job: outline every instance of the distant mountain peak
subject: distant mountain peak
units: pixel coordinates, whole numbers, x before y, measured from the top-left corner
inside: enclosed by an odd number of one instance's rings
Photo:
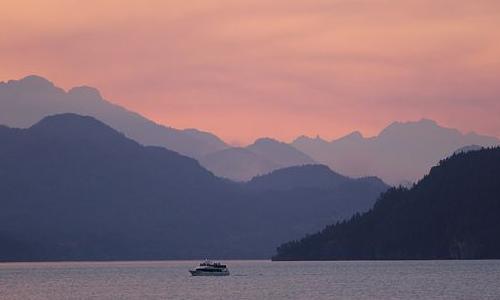
[[[306,165],[285,167],[285,168],[278,169],[266,174],[254,177],[247,185],[255,188],[277,190],[285,190],[300,187],[305,188],[309,188],[313,187],[318,188],[333,188],[352,179],[350,179],[335,172],[325,165],[315,164],[308,164]]]
[[[23,78],[17,81],[28,82],[41,82],[48,83],[52,85],[53,85],[53,83],[47,79],[41,76],[35,74],[29,75],[28,75]]]
[[[440,126],[436,121],[426,118],[421,118],[420,120],[416,121],[397,121],[393,122],[388,126],[385,128],[398,127],[419,126],[425,125],[426,126],[440,127]]]
[[[254,142],[254,144],[248,146],[247,149],[252,151],[260,155],[264,155],[268,159],[277,163],[284,166],[299,165],[303,164],[314,163],[314,160],[299,150],[292,146],[283,142],[270,138],[260,138]]]
[[[431,125],[438,126],[438,123],[435,121],[431,119],[425,118],[420,119],[418,122],[415,123],[426,124]]]
[[[313,163],[315,164],[308,164],[293,166],[286,167],[279,169],[273,171],[268,174],[262,175],[258,177],[260,177],[267,176],[272,174],[295,173],[302,174],[303,171],[322,173],[325,174],[339,176],[343,176],[335,172],[328,167],[328,166],[321,164]]]
[[[108,127],[107,125],[96,119],[90,116],[85,116],[73,113],[61,113],[63,114],[58,114],[45,117],[37,123],[32,126],[32,128],[41,128],[65,126],[65,127],[79,125],[77,126],[99,125],[103,126]]]
[[[78,86],[80,87],[75,87],[71,88],[68,92],[69,95],[85,98],[102,100],[102,97],[99,90],[95,88],[87,86]]]
[[[363,137],[362,133],[358,131],[355,131],[347,135],[347,137],[359,138],[363,138]]]
[[[443,130],[452,131],[456,134],[460,134],[458,130],[444,127],[440,125],[435,121],[427,118],[423,118],[417,121],[409,121],[403,122],[397,121],[392,123],[388,126],[382,130],[378,136],[382,137],[400,134],[408,134],[408,131],[421,130],[428,131]]]
[[[360,184],[360,186],[370,186],[379,189],[384,190],[388,187],[383,181],[376,177],[350,178],[342,175],[332,170],[327,166],[319,164],[307,164],[305,165],[288,167],[275,170],[267,174],[254,177],[246,186],[259,189],[276,190],[284,190],[298,188],[309,188],[332,189],[341,188],[342,186],[346,187],[353,184]]]
[[[6,83],[12,85],[20,85],[25,86],[30,88],[30,90],[37,89],[51,89],[55,88],[54,84],[50,81],[43,77],[36,75],[30,75],[18,80],[10,80]]]
[[[85,116],[73,113],[65,113],[61,114],[53,115],[44,118],[29,129],[40,132],[46,132],[52,135],[61,135],[67,138],[72,138],[93,137],[91,138],[102,137],[108,138],[117,137],[124,137],[123,134],[115,130],[104,123],[90,116]],[[133,141],[127,139],[125,141]]]
[[[298,137],[292,142],[292,144],[296,143],[305,142],[311,141],[324,143],[328,143],[327,141],[320,137],[322,136],[318,135],[315,135],[317,136],[313,138],[306,135],[302,135]]]
[[[295,142],[305,140],[310,140],[311,138],[305,135],[301,135],[296,138],[295,139],[292,143]]]
[[[72,145],[79,143],[106,147],[113,145],[117,151],[124,147],[132,146],[135,147],[139,145],[137,142],[128,138],[123,134],[97,119],[91,116],[85,116],[72,113],[65,113],[61,114],[53,115],[44,118],[40,121],[29,128],[28,132],[34,133],[44,137],[45,140],[53,142],[57,141],[61,144]]]
[[[364,139],[363,135],[358,131],[354,131],[349,134],[337,139],[332,141],[332,142],[347,141],[347,140],[352,141],[360,141]]]
[[[183,133],[209,146],[213,149],[212,153],[218,151],[229,148],[228,147],[228,145],[221,139],[217,136],[209,132],[193,128],[189,128],[181,130]]]
[[[260,145],[269,144],[281,144],[283,143],[279,141],[272,138],[266,137],[262,137],[264,138],[257,138],[259,139],[255,140],[254,145],[255,145],[262,144]]]

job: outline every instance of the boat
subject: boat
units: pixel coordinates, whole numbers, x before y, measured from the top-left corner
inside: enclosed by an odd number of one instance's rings
[[[208,260],[203,261],[205,262],[200,263],[200,265],[194,269],[189,270],[192,276],[225,276],[230,275],[229,271],[226,265],[222,264],[218,262],[212,262]]]

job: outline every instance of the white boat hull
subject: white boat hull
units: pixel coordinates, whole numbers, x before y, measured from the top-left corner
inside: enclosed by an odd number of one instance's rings
[[[223,271],[217,272],[211,271],[193,270],[189,270],[192,276],[226,276],[230,275],[229,271]]]

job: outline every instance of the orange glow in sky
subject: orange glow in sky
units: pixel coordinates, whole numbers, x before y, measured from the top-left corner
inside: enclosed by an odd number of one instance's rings
[[[179,128],[193,127],[213,132],[230,143],[247,144],[257,137],[267,136],[289,141],[300,134],[319,135],[330,139],[358,129],[366,135],[373,135],[390,122],[431,118],[446,126],[500,136],[500,1],[496,0],[404,0],[400,1],[370,0],[256,0],[78,1],[74,0],[14,1],[2,1],[0,12],[0,80],[18,79],[30,74],[38,74],[65,88],[83,84],[98,87],[107,100],[124,106],[160,123]]]

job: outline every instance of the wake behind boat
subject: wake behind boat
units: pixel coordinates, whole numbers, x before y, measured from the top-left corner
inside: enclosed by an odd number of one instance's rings
[[[212,262],[208,260],[203,261],[205,262],[200,263],[200,265],[194,269],[188,271],[190,272],[192,276],[225,276],[230,275],[229,271],[226,265],[224,265],[218,262]]]

